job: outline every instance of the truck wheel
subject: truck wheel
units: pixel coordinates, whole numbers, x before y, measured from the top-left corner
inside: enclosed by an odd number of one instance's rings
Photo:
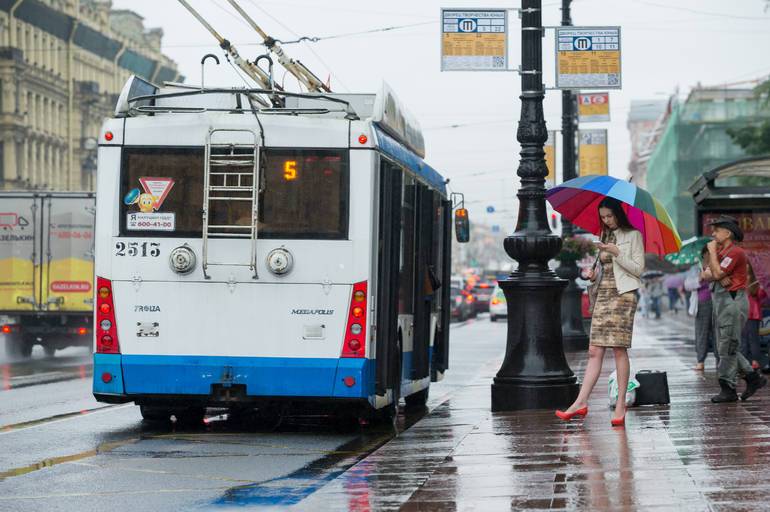
[[[429,387],[426,388],[418,392],[411,395],[405,397],[405,403],[407,408],[411,410],[416,410],[423,409],[427,404],[429,393]]]
[[[45,355],[50,358],[54,356],[57,349],[56,348],[51,346],[46,345],[42,348],[44,348]]]
[[[25,340],[21,334],[7,334],[5,337],[5,346],[6,354],[12,358],[30,358],[32,350],[32,345]]]

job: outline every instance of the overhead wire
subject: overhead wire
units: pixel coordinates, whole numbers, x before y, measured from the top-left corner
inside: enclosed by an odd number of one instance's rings
[[[660,8],[692,13],[705,16],[713,16],[723,18],[737,19],[755,21],[768,21],[770,18],[766,18],[754,16],[746,16],[734,15],[726,13],[719,13],[700,10],[686,7],[667,4],[663,4],[646,0],[632,0],[633,2],[644,5]]]
[[[332,69],[318,53],[308,44],[304,43],[305,46],[327,70],[330,76],[336,80],[348,93],[350,90],[340,78],[336,76]],[[296,38],[302,37],[286,25],[277,18],[269,13],[269,12],[260,6],[253,0],[247,0],[249,3],[284,29]]]

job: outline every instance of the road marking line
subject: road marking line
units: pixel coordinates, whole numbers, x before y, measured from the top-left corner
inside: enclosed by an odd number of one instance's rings
[[[47,418],[14,424],[4,426],[0,427],[0,436],[55,424],[79,418],[90,417],[96,414],[119,410],[128,407],[133,407],[133,404],[123,404],[121,405],[109,405],[92,409],[59,415]]]
[[[117,448],[133,442],[139,441],[139,438],[131,438],[126,440],[109,443],[100,444],[97,448],[76,454],[50,458],[29,465],[0,472],[0,481],[11,477],[20,476],[45,468],[69,462],[73,462],[111,451]]]

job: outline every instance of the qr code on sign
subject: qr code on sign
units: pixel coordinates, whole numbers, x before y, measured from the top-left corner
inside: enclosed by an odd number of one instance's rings
[[[618,85],[619,83],[619,75],[617,74],[608,74],[608,84],[611,85]]]
[[[493,67],[498,68],[503,68],[505,65],[505,61],[504,57],[497,56],[493,56]]]

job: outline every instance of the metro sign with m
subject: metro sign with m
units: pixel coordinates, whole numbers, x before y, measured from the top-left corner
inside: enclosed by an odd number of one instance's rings
[[[578,51],[590,51],[592,48],[592,36],[579,36],[577,37],[573,37],[573,48]]]
[[[476,19],[466,18],[458,20],[458,31],[467,33],[471,32],[477,32],[478,23]]]

